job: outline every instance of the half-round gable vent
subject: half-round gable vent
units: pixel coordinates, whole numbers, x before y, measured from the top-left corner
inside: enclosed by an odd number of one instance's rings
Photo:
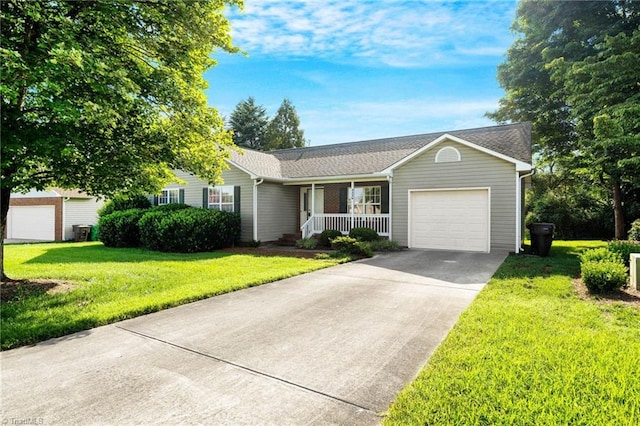
[[[435,163],[452,162],[456,162],[461,161],[461,157],[460,153],[456,148],[449,146],[440,149],[437,153],[435,157]]]

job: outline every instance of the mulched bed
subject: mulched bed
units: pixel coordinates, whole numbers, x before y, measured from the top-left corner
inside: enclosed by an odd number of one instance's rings
[[[25,279],[23,280],[13,280],[0,282],[0,301],[5,302],[37,294],[41,294],[45,293],[52,294],[70,291],[71,290],[76,287],[76,284],[63,280],[45,279],[33,279],[31,280]]]
[[[573,282],[576,292],[581,299],[594,301],[605,304],[618,303],[640,309],[640,292],[629,287],[601,294],[596,294],[590,293],[588,289],[583,284],[581,279],[575,279]]]

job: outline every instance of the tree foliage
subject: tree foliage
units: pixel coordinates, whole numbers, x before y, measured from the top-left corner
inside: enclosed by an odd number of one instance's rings
[[[527,190],[526,203],[527,214],[526,219],[527,224],[538,222],[551,222],[555,224],[555,238],[572,240],[581,238],[596,239],[607,239],[613,237],[613,213],[607,200],[605,189],[592,184],[582,176],[561,169],[552,171],[542,171],[532,176],[532,187]]]
[[[265,108],[261,105],[256,105],[254,97],[250,97],[238,103],[231,115],[229,121],[230,128],[233,132],[233,139],[236,145],[256,150],[265,151],[301,147],[305,146],[306,142],[303,130],[299,128],[300,120],[294,107],[290,100],[285,98],[274,117],[269,120]]]
[[[267,150],[284,149],[291,148],[304,147],[306,143],[304,136],[304,131],[299,128],[300,124],[300,120],[295,109],[290,100],[285,98],[279,108],[276,114],[270,121],[266,131],[266,146]]]
[[[266,143],[265,138],[265,134],[269,121],[266,113],[266,109],[261,105],[256,105],[254,97],[251,97],[238,103],[231,115],[229,121],[230,127],[233,132],[233,140],[235,144],[239,146],[256,150],[265,150]]]
[[[639,141],[638,136],[638,122],[640,115],[640,2],[618,0],[571,2],[560,2],[548,0],[534,1],[525,0],[520,3],[513,29],[522,35],[509,49],[507,59],[498,69],[498,78],[506,93],[497,111],[488,115],[498,121],[529,121],[533,122],[534,144],[538,160],[544,166],[556,167],[590,178],[590,182],[607,187],[609,202],[615,213],[615,236],[622,239],[625,234],[624,205],[637,182]]]
[[[37,1],[3,0],[0,4],[1,21],[0,53],[2,81],[0,85],[1,123],[2,225],[4,230],[11,191],[24,191],[49,187],[78,188],[92,195],[110,195],[123,191],[155,191],[173,177],[172,169],[191,171],[210,181],[216,181],[224,168],[231,140],[217,111],[209,107],[203,91],[207,85],[201,74],[216,63],[209,55],[217,49],[236,52],[231,42],[229,23],[223,14],[225,6],[241,6],[241,0],[162,0],[146,2],[129,0],[77,1]]]

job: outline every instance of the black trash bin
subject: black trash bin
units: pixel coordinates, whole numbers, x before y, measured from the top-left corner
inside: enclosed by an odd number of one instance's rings
[[[549,255],[549,254],[553,239],[553,234],[555,226],[553,223],[532,223],[527,226],[531,234],[531,249],[532,253],[544,257]]]
[[[74,225],[72,226],[74,237],[74,241],[79,242],[85,241],[89,241],[89,237],[91,232],[91,225]]]

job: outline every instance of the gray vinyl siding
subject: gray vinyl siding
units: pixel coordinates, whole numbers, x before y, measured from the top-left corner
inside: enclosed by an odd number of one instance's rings
[[[515,165],[461,144],[445,142],[440,144],[394,170],[392,196],[393,231],[392,238],[402,246],[408,246],[408,190],[413,189],[430,189],[490,187],[491,221],[490,229],[491,249],[514,251],[516,235],[515,215],[516,211],[516,176]],[[457,148],[461,155],[461,162],[435,163],[435,154],[446,145]]]
[[[74,198],[63,201],[64,214],[63,235],[63,240],[73,239],[73,225],[95,225],[98,221],[98,217],[97,210],[104,204],[104,200],[93,198],[88,199]]]
[[[276,240],[286,233],[295,233],[299,231],[297,227],[299,187],[295,186],[284,186],[279,183],[274,183],[264,182],[257,187],[258,191],[258,240],[264,242]]]
[[[194,175],[189,173],[177,170],[173,170],[177,177],[186,182],[186,184],[181,184],[173,183],[168,185],[163,189],[176,189],[174,188],[184,189],[184,203],[196,207],[202,207],[202,188],[207,187],[208,183]]]
[[[240,195],[241,235],[241,241],[250,241],[253,237],[253,222],[252,218],[253,206],[253,181],[246,173],[230,165],[230,169],[224,171],[222,175],[223,185],[241,186]],[[184,189],[185,199],[186,204],[196,207],[203,207],[203,189],[209,186],[208,182],[200,179],[194,175],[181,171],[175,171],[176,175],[187,183],[186,185],[174,184],[167,185],[165,189],[180,188]]]

